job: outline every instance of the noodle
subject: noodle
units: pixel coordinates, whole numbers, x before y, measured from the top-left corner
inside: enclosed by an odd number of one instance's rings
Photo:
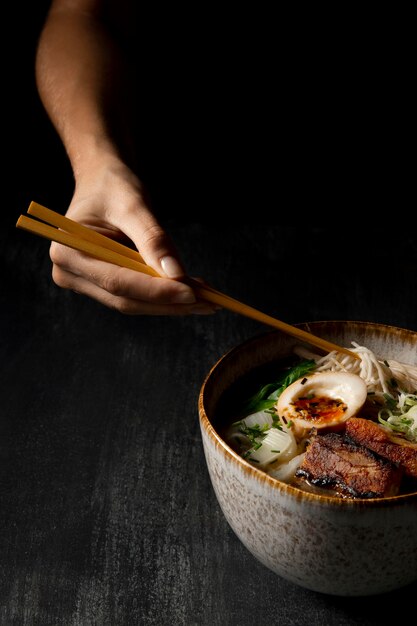
[[[352,341],[351,351],[361,355],[361,360],[336,352],[331,352],[323,357],[302,349],[296,349],[297,354],[315,359],[317,366],[316,372],[331,371],[343,371],[359,375],[365,381],[369,393],[375,394],[376,399],[384,401],[384,394],[393,394],[393,379],[400,390],[411,393],[417,391],[417,367],[392,360],[388,361],[380,359],[371,350]]]
[[[381,495],[412,489],[417,477],[417,366],[381,358],[368,348],[352,341],[350,351],[360,355],[360,360],[335,350],[323,356],[301,346],[294,347],[294,353],[303,360],[287,367],[275,383],[267,382],[245,401],[237,420],[227,426],[224,432],[225,440],[245,459],[274,478],[308,491],[319,487],[326,493],[344,497],[369,497],[368,492]],[[360,484],[362,491],[354,491],[348,496],[343,490],[353,484],[361,463],[367,468]],[[382,464],[390,463],[390,484],[382,483]],[[400,466],[407,476],[408,483],[396,472],[395,468]],[[375,469],[370,469],[369,458]],[[371,482],[377,476],[376,483]]]

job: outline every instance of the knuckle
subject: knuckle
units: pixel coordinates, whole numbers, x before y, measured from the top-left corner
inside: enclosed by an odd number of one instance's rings
[[[66,272],[61,270],[58,266],[54,264],[52,270],[52,278],[54,283],[59,287],[68,289],[69,287],[70,289],[70,281]]]
[[[107,292],[111,294],[116,295],[115,291],[117,290],[117,287],[115,279],[113,275],[105,275],[101,278],[100,285],[106,292]]]
[[[50,248],[49,253],[51,261],[55,265],[62,265],[66,256],[66,252],[65,247],[55,242],[52,242]]]
[[[123,295],[124,291],[123,281],[122,281],[120,273],[116,271],[106,275],[102,277],[101,284],[102,288],[109,293],[116,296]]]
[[[158,225],[154,224],[147,227],[142,236],[142,246],[145,246],[149,248],[156,248],[165,244],[166,236],[164,230]]]

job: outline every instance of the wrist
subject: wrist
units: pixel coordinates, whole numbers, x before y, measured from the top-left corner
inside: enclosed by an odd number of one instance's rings
[[[85,133],[77,139],[76,143],[72,147],[68,149],[68,154],[75,179],[82,177],[85,172],[89,172],[106,169],[121,162],[121,158],[116,147],[108,138]]]

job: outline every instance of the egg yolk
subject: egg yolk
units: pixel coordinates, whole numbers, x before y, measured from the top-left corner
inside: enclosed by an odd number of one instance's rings
[[[309,396],[305,397],[300,397],[293,401],[292,404],[298,416],[303,419],[324,423],[337,421],[340,417],[341,418],[347,409],[347,405],[342,400],[331,398],[324,396]]]

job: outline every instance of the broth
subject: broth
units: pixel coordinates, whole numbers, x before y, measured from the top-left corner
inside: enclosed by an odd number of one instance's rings
[[[245,438],[240,435],[231,437],[231,429],[236,432],[236,424],[246,417],[243,408],[247,399],[254,395],[262,387],[277,380],[291,368],[301,362],[300,357],[288,357],[256,368],[249,373],[243,376],[224,392],[218,403],[213,420],[213,425],[224,441],[237,453],[254,466],[276,478],[273,474],[277,467],[282,467],[285,462],[276,464],[272,461],[270,470],[268,465],[264,467],[260,467],[247,456],[248,444],[242,442]],[[340,498],[377,497],[385,497],[380,495],[375,496],[372,491],[368,495],[358,494],[353,490],[346,489],[346,485],[335,480],[330,480],[325,484],[321,481],[309,480],[308,476],[298,476],[294,473],[291,478],[283,481],[305,491],[311,492],[321,495],[332,496]],[[303,438],[297,441],[299,448],[297,454],[302,454],[308,449],[313,437],[322,437],[332,432],[336,433],[346,442],[344,425],[336,427],[322,428],[319,433],[312,430]],[[362,418],[378,424],[378,412],[382,405],[375,403],[371,394],[367,398],[360,410],[355,414],[355,418]],[[404,473],[397,493],[388,495],[398,495],[417,491],[417,479],[409,476]],[[377,463],[386,463],[390,465],[397,465],[366,448],[366,454],[372,453],[369,459],[376,458]],[[362,445],[359,450],[365,452]],[[417,444],[410,444],[415,447],[417,451]]]

